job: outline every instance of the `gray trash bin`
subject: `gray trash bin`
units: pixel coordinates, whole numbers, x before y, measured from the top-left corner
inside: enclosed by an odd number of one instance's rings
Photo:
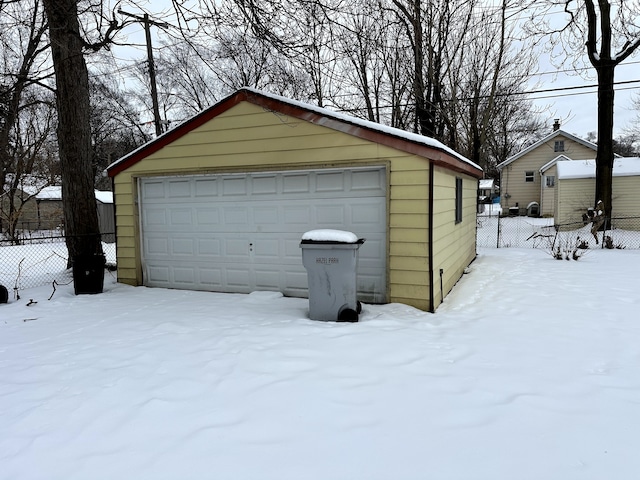
[[[308,276],[309,298],[309,315],[312,320],[357,322],[361,307],[357,299],[357,277],[356,272],[358,260],[358,250],[365,240],[357,238],[353,233],[334,230],[318,231],[306,232],[300,244],[302,251],[302,260]],[[320,235],[313,234],[320,231]],[[331,235],[332,231],[338,235]],[[322,235],[328,232],[330,235]]]

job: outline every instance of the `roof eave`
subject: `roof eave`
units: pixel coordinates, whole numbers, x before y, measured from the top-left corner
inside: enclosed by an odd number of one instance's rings
[[[472,176],[479,179],[483,177],[483,171],[472,163],[463,161],[445,150],[432,145],[428,145],[395,135],[387,131],[381,131],[351,122],[342,118],[336,118],[305,108],[298,104],[288,103],[251,89],[241,89],[220,102],[188,120],[129,154],[111,165],[107,169],[109,176],[113,177],[148,156],[152,154],[196,128],[244,101],[303,120],[383,145],[430,159],[437,165],[454,171]]]

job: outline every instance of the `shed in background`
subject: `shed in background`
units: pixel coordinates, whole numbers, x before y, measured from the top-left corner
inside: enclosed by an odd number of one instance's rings
[[[561,161],[556,163],[558,180],[555,223],[558,225],[574,224],[582,221],[582,216],[589,208],[594,208],[595,182],[595,160]],[[612,205],[612,227],[629,230],[637,230],[640,225],[638,221],[640,214],[640,157],[623,157],[614,159],[612,188],[613,192]],[[565,228],[571,229],[570,225]]]

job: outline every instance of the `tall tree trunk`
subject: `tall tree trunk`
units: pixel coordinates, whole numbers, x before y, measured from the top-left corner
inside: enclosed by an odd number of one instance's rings
[[[615,64],[611,63],[597,67],[598,81],[598,127],[596,161],[596,182],[594,206],[601,200],[604,204],[606,218],[611,218],[612,206],[612,187],[614,154],[613,149],[614,98],[614,74]]]
[[[43,0],[48,19],[52,54],[56,81],[56,94],[58,117],[58,127],[57,132],[61,167],[63,204],[66,240],[70,258],[81,255],[102,254],[102,248],[100,240],[91,156],[90,111],[88,77],[88,72],[82,51],[83,43],[80,33],[77,8],[77,0]]]

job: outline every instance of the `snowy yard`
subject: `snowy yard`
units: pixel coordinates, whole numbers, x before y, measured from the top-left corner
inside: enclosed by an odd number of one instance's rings
[[[636,479],[640,470],[640,294],[640,250],[589,250],[580,261],[555,261],[541,249],[480,249],[480,256],[435,315],[398,304],[365,307],[357,324],[324,323],[307,320],[307,301],[265,292],[237,295],[127,287],[106,276],[104,295],[74,297],[72,285],[59,287],[50,301],[51,285],[21,291],[21,300],[0,306],[0,479],[58,480],[89,479],[368,479],[472,479],[505,480]]]

